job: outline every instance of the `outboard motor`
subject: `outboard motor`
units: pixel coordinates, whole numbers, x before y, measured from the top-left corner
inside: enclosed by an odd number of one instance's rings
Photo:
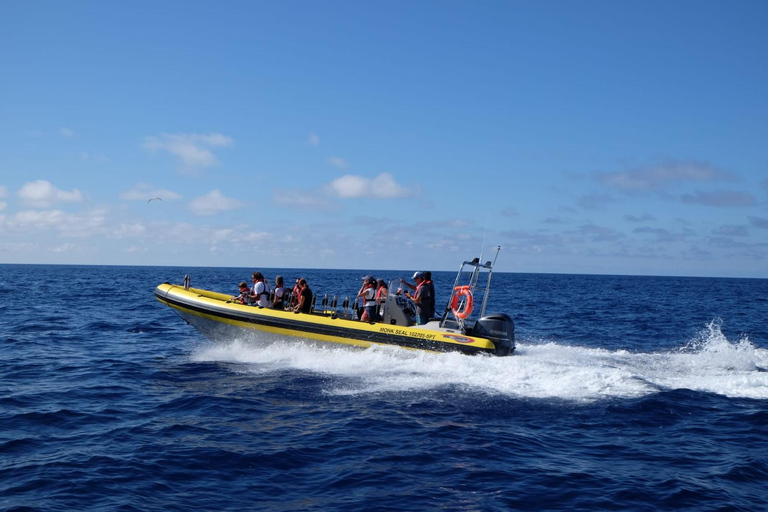
[[[476,321],[473,330],[473,334],[487,338],[494,342],[496,349],[494,353],[498,356],[506,356],[511,354],[515,348],[515,328],[514,323],[509,315],[502,313],[497,313],[482,317]]]

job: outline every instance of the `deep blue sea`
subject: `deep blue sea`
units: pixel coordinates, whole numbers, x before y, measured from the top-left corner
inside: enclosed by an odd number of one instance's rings
[[[233,293],[255,268],[204,268],[0,265],[0,510],[78,511],[301,510],[367,511],[438,510],[768,510],[768,280],[525,274],[494,274],[489,310],[510,313],[517,325],[518,350],[508,358],[431,353],[388,347],[365,349],[288,340],[266,345],[252,339],[213,344],[153,297],[155,285],[191,274],[192,286]],[[268,276],[305,277],[318,294],[353,295],[367,272],[383,278],[410,277],[411,271],[260,269]],[[454,273],[435,274],[439,309],[453,283]]]

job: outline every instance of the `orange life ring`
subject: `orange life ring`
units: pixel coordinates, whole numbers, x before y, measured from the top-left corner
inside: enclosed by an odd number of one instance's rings
[[[470,286],[458,286],[455,287],[451,305],[452,312],[456,318],[465,319],[469,317],[473,309],[473,296]],[[463,309],[459,309],[463,301],[464,306]]]

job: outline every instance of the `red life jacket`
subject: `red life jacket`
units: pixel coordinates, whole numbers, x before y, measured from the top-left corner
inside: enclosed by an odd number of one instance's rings
[[[371,299],[367,297],[367,291],[375,287],[372,283],[368,283],[364,288],[362,293],[361,296],[365,305],[369,302],[374,302],[376,298],[376,293],[374,290],[374,294],[371,295]]]

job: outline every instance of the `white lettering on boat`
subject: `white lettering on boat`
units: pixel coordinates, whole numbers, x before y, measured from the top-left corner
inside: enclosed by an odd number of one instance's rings
[[[415,338],[433,340],[437,336],[434,334],[429,334],[413,332],[408,330],[386,327],[381,327],[380,332],[387,334],[392,334],[396,335],[413,337]]]

